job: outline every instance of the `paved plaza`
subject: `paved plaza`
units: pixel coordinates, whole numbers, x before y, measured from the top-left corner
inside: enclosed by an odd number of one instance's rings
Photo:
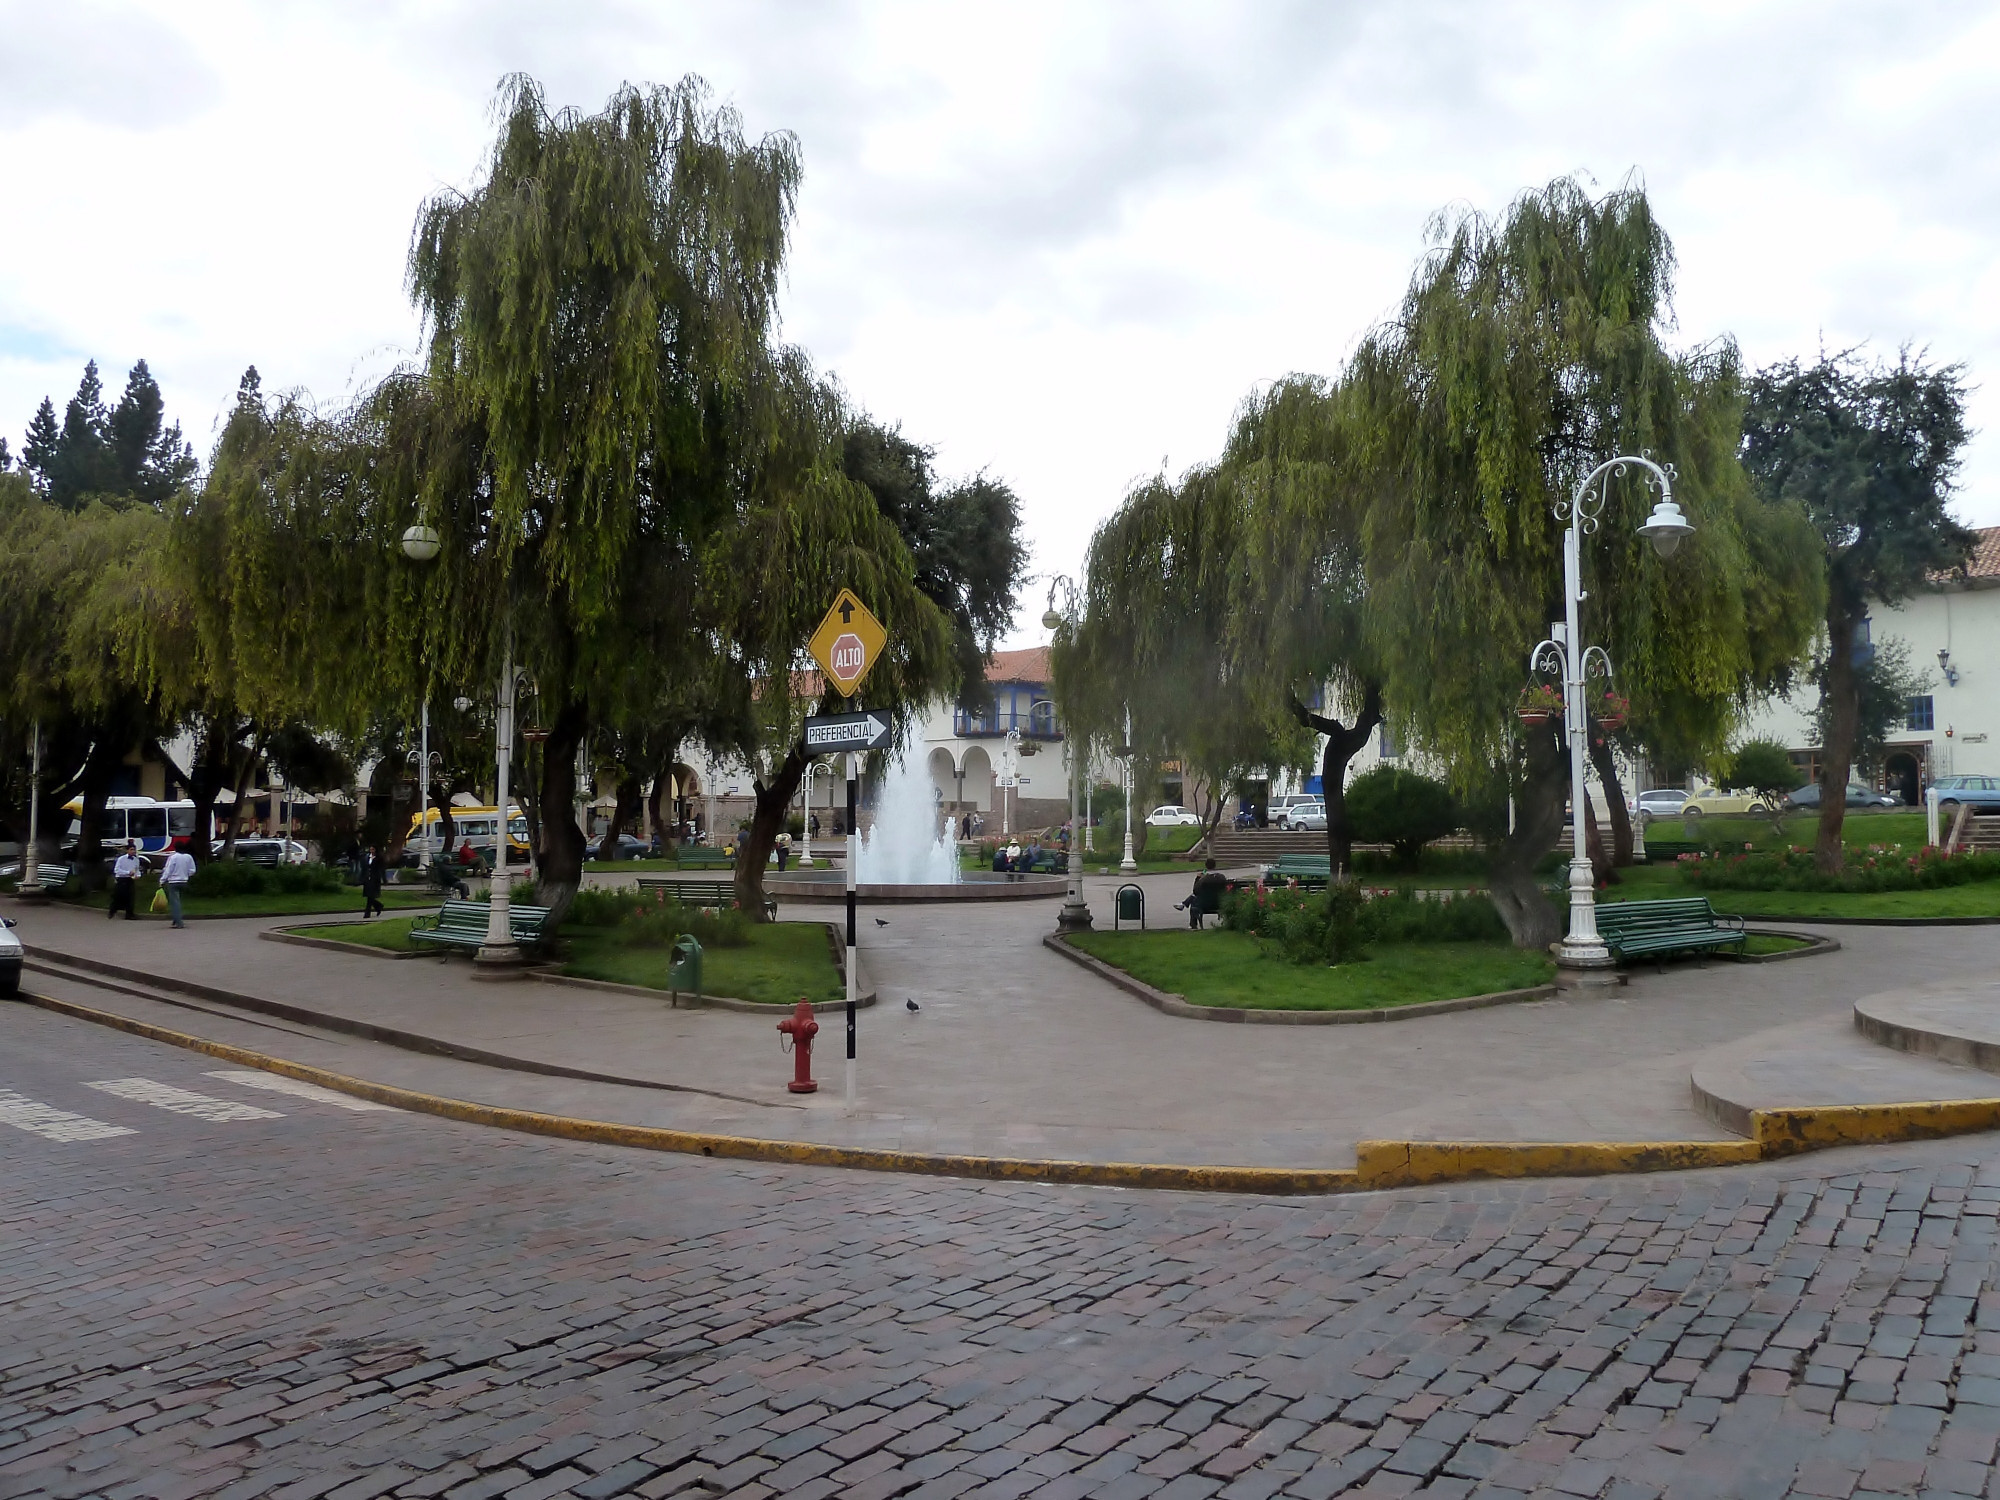
[[[669,1009],[662,999],[532,983],[482,984],[462,958],[399,961],[261,942],[258,921],[123,924],[62,907],[20,912],[28,943],[200,983],[625,1084],[527,1073],[411,1053],[311,1026],[33,972],[31,990],[378,1082],[492,1104],[625,1123],[910,1151],[1133,1162],[1349,1168],[1358,1139],[1569,1141],[1725,1140],[1738,1134],[1698,1107],[1690,1083],[1697,1077],[1746,1102],[1832,1103],[1994,1095],[1990,1074],[1874,1047],[1853,1034],[1854,1002],[1885,993],[1982,993],[2000,967],[2000,928],[1839,928],[1840,953],[1768,965],[1680,964],[1607,991],[1382,1025],[1297,1027],[1218,1024],[1166,1016],[1042,946],[1056,902],[870,909],[860,923],[864,979],[882,998],[861,1016],[861,1109],[851,1118],[842,1111],[837,1017],[821,1039],[822,1093],[803,1098],[783,1092],[791,1070],[770,1015]],[[1156,911],[1185,893],[1186,876],[1148,878]],[[1112,880],[1089,883],[1099,925],[1109,925]],[[792,904],[786,918],[835,920],[838,907]]]
[[[1984,1494],[2000,1429],[2000,1290],[1993,1285],[2000,1163],[1991,1138],[1848,1150],[1736,1171],[1461,1187],[1293,1201],[955,1181],[710,1161],[552,1141],[246,1086],[210,1059],[21,1006],[0,1007],[0,1265],[0,1495],[143,1497],[610,1496],[1322,1497],[1343,1494],[1757,1497]]]

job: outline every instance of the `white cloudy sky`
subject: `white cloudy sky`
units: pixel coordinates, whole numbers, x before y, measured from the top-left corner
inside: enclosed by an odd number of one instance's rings
[[[616,84],[702,74],[756,133],[798,134],[807,167],[783,326],[870,411],[935,445],[945,474],[991,470],[1023,495],[1039,569],[1074,569],[1091,529],[1135,478],[1211,455],[1243,394],[1283,372],[1333,370],[1364,328],[1396,305],[1431,214],[1449,204],[1497,210],[1523,188],[1578,171],[1607,187],[1640,172],[1680,253],[1679,338],[1734,334],[1752,362],[1863,342],[1886,354],[1909,342],[1969,367],[1976,427],[1995,428],[2000,340],[2000,5],[1944,3],[1234,4],[564,3],[0,0],[0,429],[14,444],[43,394],[62,404],[91,356],[115,392],[132,360],[145,356],[202,452],[243,368],[334,401],[410,354],[418,332],[400,284],[412,218],[426,194],[472,181],[490,135],[490,99],[504,72],[534,73],[555,103],[597,107]],[[1959,512],[1976,524],[2000,524],[2000,450],[1983,434],[1968,451]]]

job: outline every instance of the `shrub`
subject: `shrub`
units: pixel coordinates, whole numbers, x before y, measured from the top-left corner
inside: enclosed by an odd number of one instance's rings
[[[198,868],[187,884],[188,894],[195,897],[218,897],[339,892],[343,887],[342,870],[322,864],[282,865],[269,869],[244,860],[213,860]]]
[[[579,889],[565,919],[567,925],[611,929],[619,942],[633,946],[671,946],[681,935],[691,935],[705,947],[742,947],[749,943],[749,921],[740,910],[715,912],[689,907],[669,899],[664,891],[637,893],[617,890]]]
[[[1391,844],[1404,869],[1415,867],[1424,844],[1453,832],[1461,823],[1460,811],[1449,789],[1438,781],[1395,766],[1381,765],[1356,778],[1346,789],[1346,807],[1352,832],[1358,841]]]
[[[1290,888],[1236,891],[1225,898],[1221,914],[1223,926],[1270,940],[1290,962],[1335,964],[1365,958],[1368,942],[1410,944],[1500,940],[1507,938],[1507,927],[1489,898],[1479,894],[1428,900],[1409,889],[1370,898],[1357,886],[1346,882],[1319,893]]]
[[[1812,851],[1794,847],[1772,854],[1716,851],[1679,856],[1675,865],[1687,882],[1701,889],[1846,893],[1918,890],[2000,879],[2000,853],[1986,851],[1949,854],[1930,846],[1911,854],[1898,845],[1871,845],[1864,851],[1855,851],[1842,871],[1830,874],[1817,869]]]

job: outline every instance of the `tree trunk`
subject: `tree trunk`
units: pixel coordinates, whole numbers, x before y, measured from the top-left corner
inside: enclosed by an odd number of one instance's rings
[[[1819,778],[1821,799],[1815,848],[1815,867],[1823,873],[1838,873],[1844,865],[1843,835],[1846,794],[1859,718],[1859,694],[1853,659],[1854,633],[1862,612],[1831,603],[1828,610],[1829,648],[1822,689],[1827,705]]]
[[[536,901],[551,909],[550,923],[559,924],[580,886],[585,840],[573,813],[577,753],[588,729],[588,712],[582,703],[568,702],[556,714],[544,742],[537,799],[541,809],[541,855],[537,871]]]
[[[194,826],[190,854],[204,864],[214,858],[213,820],[215,806],[222,788],[233,788],[238,770],[239,739],[244,727],[243,722],[231,715],[228,719],[210,719],[190,770],[189,791],[194,807]]]
[[[261,737],[251,748],[237,768],[231,786],[233,799],[220,858],[231,858],[240,833],[249,787],[267,739]]]
[[[1513,831],[1489,850],[1489,880],[1491,897],[1518,948],[1545,951],[1564,936],[1562,913],[1542,894],[1533,867],[1554,847],[1563,823],[1563,802],[1568,766],[1555,732],[1529,730],[1526,748],[1526,774],[1515,798],[1516,817]]]
[[[1371,682],[1365,685],[1361,708],[1352,726],[1312,712],[1294,696],[1291,701],[1292,714],[1301,724],[1328,736],[1321,763],[1322,801],[1326,815],[1326,837],[1332,880],[1343,881],[1351,878],[1353,834],[1345,805],[1345,774],[1349,764],[1383,720],[1380,686]]]
[[[113,778],[123,761],[128,742],[114,727],[104,726],[94,742],[83,770],[79,838],[75,856],[76,872],[86,890],[100,889],[105,883],[103,864],[103,817]]]
[[[803,782],[807,763],[802,741],[793,745],[768,786],[762,779],[753,780],[755,808],[748,834],[739,840],[735,876],[737,904],[750,921],[766,921],[764,879],[767,862],[779,832],[784,829],[791,804]]]
[[[1606,792],[1607,812],[1611,833],[1610,865],[1615,868],[1626,868],[1634,865],[1634,830],[1617,771],[1616,761],[1609,740],[1600,733],[1593,733],[1588,740],[1590,760]]]
[[[672,768],[678,752],[676,747],[665,756],[659,768],[653,774],[647,796],[647,807],[651,825],[659,839],[663,851],[670,853],[677,847],[677,820],[675,816],[662,817],[662,801],[673,781]],[[669,811],[677,814],[677,807]]]
[[[627,828],[636,821],[641,807],[645,788],[644,780],[637,774],[629,773],[621,778],[618,784],[614,809],[600,847],[599,860],[616,860],[620,858],[619,841]]]

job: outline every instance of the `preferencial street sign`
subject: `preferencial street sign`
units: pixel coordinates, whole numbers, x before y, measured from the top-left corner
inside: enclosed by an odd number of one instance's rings
[[[891,741],[891,720],[887,714],[879,711],[810,717],[805,720],[805,744],[809,753],[861,750],[882,748]]]
[[[843,588],[808,645],[811,654],[843,697],[853,697],[886,643],[886,631],[851,591]]]

